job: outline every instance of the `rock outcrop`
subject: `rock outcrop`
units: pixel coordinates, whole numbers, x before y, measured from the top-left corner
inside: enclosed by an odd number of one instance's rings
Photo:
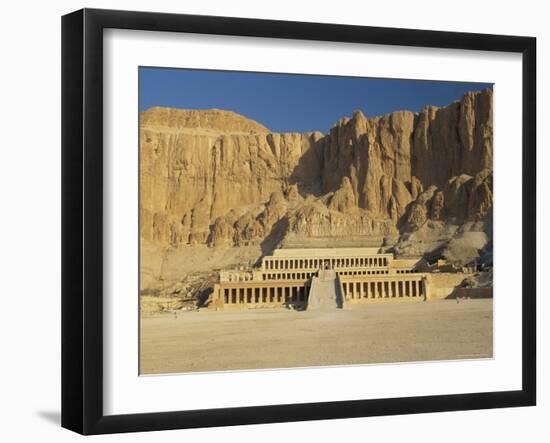
[[[492,130],[492,89],[464,94],[461,100],[440,108],[427,107],[418,113],[403,111],[367,119],[359,110],[349,118],[343,118],[325,135],[318,133],[274,133],[258,123],[232,112],[216,110],[192,111],[163,108],[151,108],[141,114],[140,136],[141,174],[141,237],[148,242],[162,246],[205,244],[211,247],[253,245],[279,241],[288,235],[308,237],[325,236],[404,237],[419,230],[428,222],[459,226],[465,223],[476,223],[480,230],[487,230],[492,216],[492,175],[493,153]]]

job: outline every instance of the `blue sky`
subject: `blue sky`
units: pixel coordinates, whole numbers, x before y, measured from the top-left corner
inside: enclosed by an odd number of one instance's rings
[[[140,67],[140,112],[156,105],[187,109],[206,109],[215,108],[233,111],[255,120],[276,132],[301,132],[317,130],[326,133],[342,116],[350,116],[354,110],[361,110],[368,117],[386,114],[398,110],[420,111],[426,105],[442,106],[460,98],[466,91],[478,91],[493,85],[485,83],[473,83],[403,80],[348,77],[253,73]]]

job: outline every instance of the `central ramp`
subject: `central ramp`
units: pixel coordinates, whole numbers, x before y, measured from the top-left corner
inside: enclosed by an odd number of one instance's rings
[[[308,299],[307,310],[320,310],[339,309],[343,308],[343,298],[339,280],[334,270],[322,270],[319,271],[318,277],[313,277]]]

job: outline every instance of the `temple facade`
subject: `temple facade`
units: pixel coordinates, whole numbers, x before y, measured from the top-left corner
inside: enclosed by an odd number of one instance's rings
[[[342,307],[346,304],[355,303],[387,302],[425,300],[429,297],[427,274],[415,272],[414,266],[418,260],[396,260],[392,254],[383,253],[377,248],[327,248],[325,249],[279,249],[274,251],[273,255],[264,257],[258,268],[246,270],[226,270],[220,272],[219,279],[210,298],[209,308],[222,309],[230,308],[242,309],[280,307],[292,307],[298,309],[308,309],[313,306],[313,299],[318,300],[324,297],[334,301],[335,306]]]

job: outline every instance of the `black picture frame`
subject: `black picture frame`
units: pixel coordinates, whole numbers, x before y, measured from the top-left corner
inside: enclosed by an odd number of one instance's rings
[[[524,406],[536,405],[536,57],[536,38],[525,37],[401,29],[236,18],[88,9],[83,9],[64,16],[62,20],[62,426],[82,434],[96,434],[311,420]],[[523,78],[522,83],[522,194],[523,198],[522,267],[522,389],[515,391],[467,393],[462,394],[262,406],[121,415],[103,415],[103,298],[103,197],[103,31],[108,28],[307,40],[508,52],[522,54]]]

